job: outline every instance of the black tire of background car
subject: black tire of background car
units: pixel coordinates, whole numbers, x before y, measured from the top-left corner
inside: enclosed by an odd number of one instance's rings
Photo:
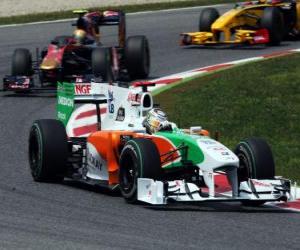
[[[31,171],[32,176],[35,181],[42,182],[55,182],[62,181],[67,167],[68,151],[68,146],[67,137],[64,125],[60,121],[52,119],[44,119],[42,120],[38,120],[34,122],[31,128],[29,138],[29,160]]]
[[[137,178],[151,178],[157,180],[161,177],[162,172],[159,152],[155,144],[151,140],[143,138],[137,138],[131,140],[127,142],[123,149],[121,153],[120,159],[119,180],[120,189],[122,195],[128,203],[137,203]]]
[[[31,76],[33,72],[32,71],[32,56],[28,49],[20,48],[14,51],[12,59],[11,71],[13,76]]]
[[[148,41],[146,37],[144,36],[131,36],[133,37],[128,37],[126,41],[125,52],[125,66],[128,71],[131,80],[138,79],[143,79],[148,77],[150,69],[150,51]]]
[[[234,151],[238,157],[240,161],[240,165],[238,169],[238,178],[239,182],[246,181],[250,178],[255,179],[274,179],[275,173],[275,166],[272,152],[270,147],[264,139],[254,137],[242,141],[238,144]],[[246,206],[258,206],[266,203],[262,201],[243,201],[242,204]]]
[[[219,18],[219,12],[214,8],[207,8],[203,9],[200,15],[199,22],[199,31],[202,32],[211,32],[211,27],[215,20]]]
[[[114,78],[112,70],[112,63],[111,52],[109,48],[97,48],[92,51],[91,62],[92,60],[92,71],[95,76],[98,77],[100,76],[103,80],[103,81],[110,82],[114,80]]]
[[[280,45],[284,35],[284,21],[283,16],[279,8],[275,7],[268,7],[264,9],[263,15],[260,22],[262,28],[266,28],[269,32],[270,40],[269,45],[275,45],[273,46]]]

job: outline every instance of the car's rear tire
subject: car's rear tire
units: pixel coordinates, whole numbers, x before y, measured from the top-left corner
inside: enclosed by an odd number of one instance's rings
[[[133,203],[137,202],[137,178],[151,178],[156,180],[161,177],[162,171],[159,152],[155,144],[151,140],[142,138],[137,138],[131,140],[127,142],[122,151],[120,156],[119,183],[122,196],[123,196],[128,203]]]
[[[112,59],[111,52],[109,48],[97,48],[92,51],[92,57],[91,55],[92,65],[92,71],[95,76],[98,77],[100,76],[103,80],[109,82],[114,80],[112,68]]]
[[[34,122],[31,128],[29,138],[29,162],[32,176],[35,181],[42,182],[55,181],[55,182],[63,180],[65,172],[66,172],[68,155],[68,146],[67,137],[64,125],[60,121],[52,119],[45,119],[41,120],[38,120]]]
[[[32,74],[32,58],[31,54],[28,49],[20,48],[21,49],[17,49],[14,51],[12,59],[11,72],[13,76],[31,76]]]
[[[214,8],[206,8],[204,9],[203,9],[200,15],[199,22],[199,31],[202,32],[211,32],[211,27],[212,25],[219,17],[220,16],[218,11]]]
[[[273,46],[280,45],[284,35],[284,21],[283,16],[279,8],[275,7],[268,7],[264,9],[263,15],[261,19],[261,27],[267,29],[269,33],[270,41],[269,40],[269,45],[275,45]]]
[[[129,76],[131,80],[138,79],[143,79],[148,77],[150,70],[150,51],[148,41],[146,37],[144,36],[131,36],[133,37],[128,37],[126,41],[125,52],[125,66],[128,72]]]
[[[253,137],[242,141],[238,144],[234,151],[238,157],[240,161],[240,165],[238,169],[238,179],[239,183],[243,181],[247,181],[249,178],[254,179],[274,179],[275,173],[275,166],[272,152],[270,147],[264,139],[258,138]],[[248,206],[257,206],[261,205],[265,203],[264,201],[243,201],[242,204]]]

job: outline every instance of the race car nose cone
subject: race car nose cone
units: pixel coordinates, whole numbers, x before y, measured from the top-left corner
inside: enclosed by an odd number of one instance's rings
[[[58,66],[57,60],[56,62],[54,59],[46,59],[44,60],[43,61],[40,66],[41,69],[46,70],[52,70],[57,68]]]
[[[192,39],[191,36],[190,36],[186,34],[184,34],[183,36],[182,34],[181,44],[184,45],[190,45],[192,43]]]

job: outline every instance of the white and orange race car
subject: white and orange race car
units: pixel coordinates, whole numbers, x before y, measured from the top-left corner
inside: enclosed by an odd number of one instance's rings
[[[123,197],[128,202],[140,201],[156,205],[166,204],[171,201],[190,202],[198,202],[211,200],[218,201],[239,201],[245,204],[260,205],[268,201],[285,201],[293,199],[290,181],[285,179],[274,176],[275,168],[272,154],[269,146],[264,140],[257,138],[251,138],[240,142],[233,152],[216,140],[209,137],[209,133],[198,126],[187,129],[180,129],[172,122],[168,128],[152,134],[148,134],[143,124],[146,115],[154,106],[152,97],[144,83],[129,88],[101,83],[59,84],[57,114],[58,120],[52,119],[38,120],[33,123],[29,137],[29,162],[33,179],[40,182],[49,181],[61,181],[65,178],[69,178],[90,184],[102,186],[112,189],[119,188]],[[227,181],[225,189],[217,180],[219,175],[227,177]],[[83,105],[74,111],[76,104]]]

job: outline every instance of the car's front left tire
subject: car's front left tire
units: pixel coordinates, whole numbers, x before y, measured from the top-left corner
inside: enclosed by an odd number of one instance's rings
[[[28,49],[20,48],[14,51],[12,59],[11,72],[13,76],[31,76],[33,71],[32,70],[32,56],[29,50]]]
[[[68,144],[67,137],[64,125],[60,121],[52,119],[44,119],[42,120],[38,120],[34,122],[30,130],[29,139],[29,162],[32,176],[35,181],[41,182],[62,181],[67,168],[68,152]]]
[[[156,180],[161,177],[162,172],[159,152],[154,142],[148,139],[142,138],[137,138],[131,140],[127,142],[122,151],[120,156],[119,169],[119,183],[122,196],[123,196],[128,203],[133,203],[137,202],[137,182],[138,178],[150,178]]]

